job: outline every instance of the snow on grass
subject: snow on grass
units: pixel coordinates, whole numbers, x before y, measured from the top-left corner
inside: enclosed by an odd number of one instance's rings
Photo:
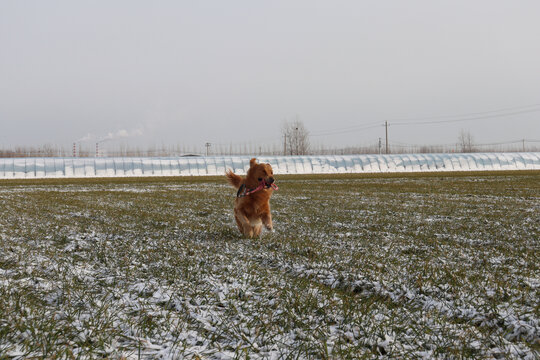
[[[10,182],[0,183],[0,357],[16,358],[43,357],[209,358],[213,359],[254,358],[310,358],[407,357],[446,358],[451,357],[538,358],[540,349],[540,274],[538,256],[540,245],[540,184],[538,174],[446,177],[438,176],[388,177],[335,176],[289,177],[278,179],[280,188],[272,200],[275,230],[253,241],[239,237],[232,215],[234,191],[217,178],[135,179]]]

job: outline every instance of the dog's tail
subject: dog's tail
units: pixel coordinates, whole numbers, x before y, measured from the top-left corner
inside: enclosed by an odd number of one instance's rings
[[[236,189],[240,188],[241,185],[243,181],[243,179],[241,176],[237,175],[231,170],[230,169],[226,171],[225,175],[227,179],[228,182]]]

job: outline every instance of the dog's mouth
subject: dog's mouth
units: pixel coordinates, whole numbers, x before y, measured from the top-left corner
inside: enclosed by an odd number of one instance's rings
[[[268,189],[269,188],[271,187],[275,189],[278,187],[274,184],[275,181],[273,177],[270,177],[266,178],[258,178],[259,183],[263,184],[264,188]]]

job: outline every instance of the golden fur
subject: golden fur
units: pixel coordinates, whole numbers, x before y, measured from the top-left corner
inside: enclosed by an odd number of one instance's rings
[[[260,236],[263,224],[268,230],[272,231],[273,227],[269,201],[274,189],[270,187],[258,191],[243,197],[237,197],[235,201],[234,211],[236,222],[241,233],[250,238]],[[259,164],[255,158],[250,160],[250,166],[245,179],[229,170],[225,174],[229,183],[237,190],[243,185],[248,189],[256,189],[263,180],[268,184],[272,184],[274,181],[272,167],[268,164]]]

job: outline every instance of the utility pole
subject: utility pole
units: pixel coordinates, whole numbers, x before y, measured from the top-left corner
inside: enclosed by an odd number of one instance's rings
[[[389,122],[385,121],[386,138],[386,154],[390,153],[389,152],[388,134],[388,123]]]
[[[205,144],[206,148],[206,155],[208,158],[209,153],[209,149],[211,145],[212,144],[208,142]]]
[[[298,131],[298,127],[296,127],[295,130],[295,140],[294,138],[295,146],[295,155],[299,155],[299,144]],[[298,119],[298,116],[297,117]]]
[[[378,149],[378,153],[381,154],[382,148],[382,140],[379,136]]]

